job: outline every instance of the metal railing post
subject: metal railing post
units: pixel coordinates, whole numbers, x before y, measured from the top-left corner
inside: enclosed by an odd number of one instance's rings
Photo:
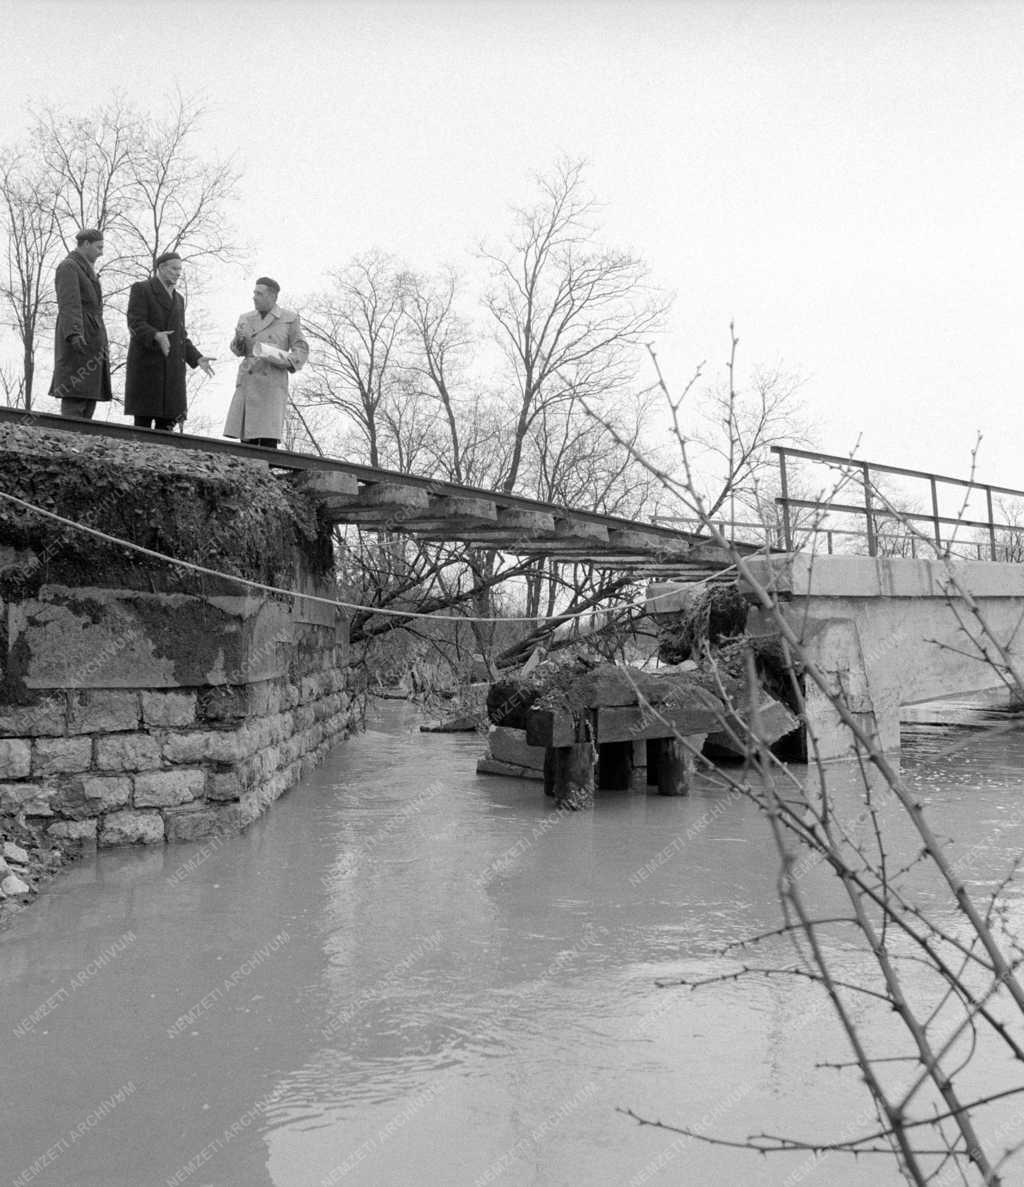
[[[864,492],[866,524],[869,556],[877,556],[877,543],[874,524],[870,490],[870,474],[868,464],[865,462],[861,464]]]
[[[992,492],[991,487],[986,485],[985,489],[986,493],[989,536],[990,536],[991,558],[993,561],[997,561],[997,550],[994,519]]]
[[[788,488],[785,450],[779,449],[781,499],[783,515],[783,529],[784,547],[787,552],[793,552],[789,504],[788,499]]]
[[[931,492],[934,536],[938,553],[942,554],[942,543],[937,493],[937,485],[935,475],[929,477]]]

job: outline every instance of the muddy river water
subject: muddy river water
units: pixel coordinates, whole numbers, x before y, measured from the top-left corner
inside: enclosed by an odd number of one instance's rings
[[[735,1139],[764,1131],[817,1140],[872,1117],[854,1074],[816,1066],[849,1058],[842,1036],[814,986],[785,979],[729,983],[695,991],[657,987],[656,979],[711,974],[731,966],[722,945],[778,924],[777,859],[764,822],[748,802],[703,780],[687,799],[603,791],[593,812],[560,817],[535,784],[475,775],[476,735],[420,735],[406,707],[387,706],[368,732],[347,742],[243,836],[201,844],[105,851],[75,867],[0,933],[3,1071],[0,1092],[0,1183],[98,1187],[312,1187],[363,1185],[786,1185],[885,1187],[901,1182],[888,1160],[754,1154],[639,1125],[623,1110]],[[1024,728],[992,731],[917,731],[905,745],[904,765],[944,833],[976,851],[971,877],[983,890],[1024,846]],[[836,941],[834,967],[856,979],[863,956]],[[787,961],[790,949],[779,939],[761,957]],[[1024,1183],[1024,1162],[1016,1161],[1005,1181]]]

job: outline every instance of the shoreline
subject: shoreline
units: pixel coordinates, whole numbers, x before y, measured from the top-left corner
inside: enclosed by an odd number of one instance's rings
[[[39,831],[16,820],[0,818],[0,934],[6,929],[11,920],[32,904],[55,879],[83,857],[86,851],[81,842],[66,842],[61,846],[50,845]],[[11,877],[27,889],[19,891],[15,882],[7,882]],[[2,889],[6,882],[11,889]]]

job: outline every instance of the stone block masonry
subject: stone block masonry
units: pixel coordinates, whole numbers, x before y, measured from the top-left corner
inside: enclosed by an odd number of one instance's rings
[[[330,530],[315,501],[261,465],[147,445],[121,445],[99,438],[76,439],[23,426],[0,426],[0,459],[9,493],[73,519],[179,559],[307,596],[272,595],[127,551],[0,502],[0,820],[17,819],[54,842],[83,841],[105,846],[197,840],[243,829],[349,733],[356,711],[347,683],[348,622],[334,607],[308,599],[333,590]]]
[[[0,704],[0,815],[20,816],[53,839],[94,839],[101,846],[195,840],[244,828],[305,773],[313,769],[349,731],[354,711],[345,676],[347,622],[309,622],[281,602],[262,598],[228,599],[98,589],[42,586],[33,599],[6,608],[6,702]]]

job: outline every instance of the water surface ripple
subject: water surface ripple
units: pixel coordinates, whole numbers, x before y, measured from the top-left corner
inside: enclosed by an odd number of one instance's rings
[[[338,747],[327,764],[284,798],[243,836],[204,845],[107,851],[77,867],[0,934],[0,985],[7,1027],[0,1123],[3,1180],[86,1187],[298,1187],[510,1183],[547,1187],[631,1184],[885,1186],[902,1182],[885,1160],[829,1158],[813,1169],[798,1155],[767,1159],[636,1125],[619,1108],[737,1138],[763,1131],[820,1139],[871,1117],[855,1077],[814,1066],[849,1058],[841,1034],[812,986],[784,979],[721,985],[697,992],[656,986],[657,979],[718,973],[738,961],[717,954],[730,941],[778,926],[777,860],[764,822],[748,803],[704,782],[687,798],[602,792],[594,812],[556,816],[536,784],[474,775],[477,736],[420,735],[404,707],[391,707],[376,728]],[[1022,846],[1024,734],[1009,731],[950,752],[925,730],[905,748],[905,770],[942,830],[973,855],[972,882],[993,887]],[[846,977],[866,974],[859,951],[837,940],[833,957]],[[779,939],[759,959],[790,960],[790,949]],[[825,908],[834,892],[822,877],[814,891]]]

